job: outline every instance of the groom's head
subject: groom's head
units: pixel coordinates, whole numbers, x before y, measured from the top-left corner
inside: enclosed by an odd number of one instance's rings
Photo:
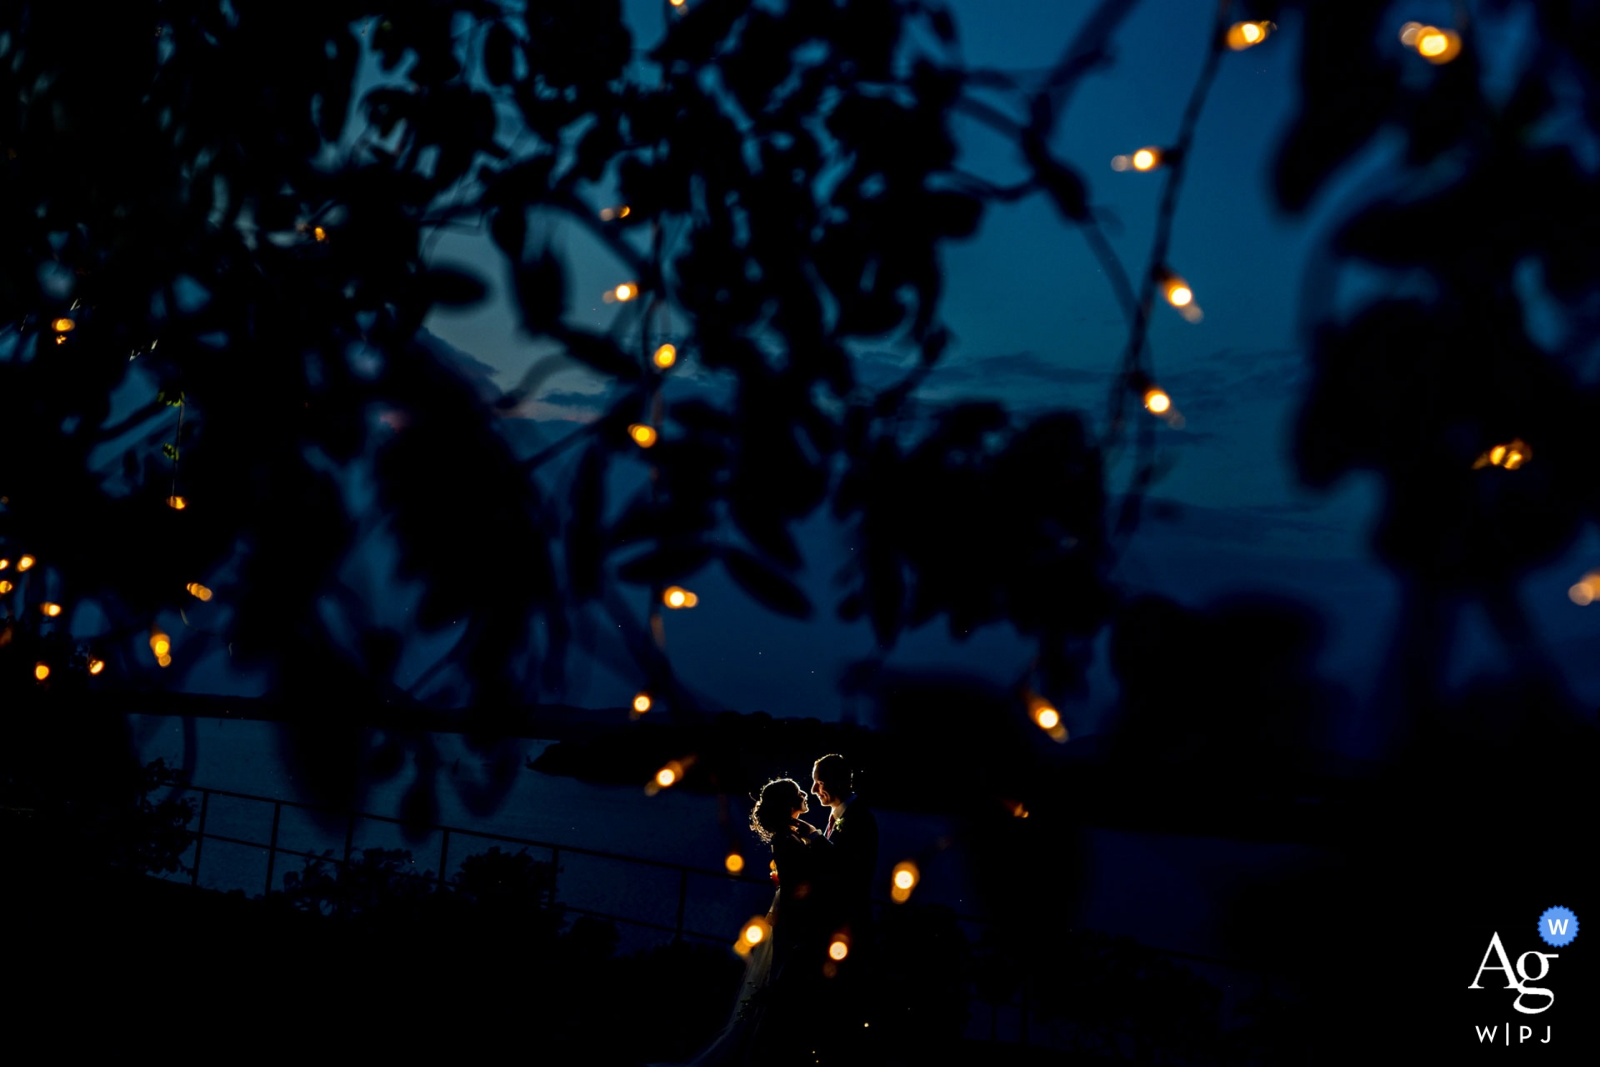
[[[827,754],[815,762],[813,770],[813,792],[823,804],[829,804],[847,799],[850,795],[852,774],[850,766],[843,756],[838,754]]]

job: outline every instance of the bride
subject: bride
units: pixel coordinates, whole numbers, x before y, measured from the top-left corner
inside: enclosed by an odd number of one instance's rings
[[[805,996],[814,969],[805,965],[811,958],[820,959],[825,932],[821,921],[818,895],[827,840],[815,827],[799,818],[809,810],[805,792],[792,778],[771,780],[763,787],[751,815],[750,827],[772,851],[778,888],[766,919],[770,933],[749,950],[743,981],[729,1022],[702,1052],[682,1067],[731,1067],[756,1062],[777,1063],[810,1047]]]

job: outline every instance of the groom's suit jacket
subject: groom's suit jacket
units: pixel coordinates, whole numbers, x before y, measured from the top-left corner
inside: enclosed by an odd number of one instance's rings
[[[869,806],[858,797],[847,803],[844,816],[835,824],[830,814],[828,836],[835,877],[835,889],[838,894],[837,911],[840,921],[850,927],[853,939],[859,940],[867,937],[872,926],[871,888],[876,868],[879,845],[879,828],[875,815]]]

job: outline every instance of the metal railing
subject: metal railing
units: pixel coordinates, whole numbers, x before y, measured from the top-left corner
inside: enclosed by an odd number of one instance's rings
[[[180,791],[201,795],[197,828],[189,832],[196,845],[189,882],[198,888],[203,846],[209,840],[268,850],[264,894],[271,893],[278,854],[337,864],[342,871],[350,866],[357,822],[363,820],[402,826],[401,819],[354,811],[345,813],[345,831],[342,857],[289,848],[278,843],[284,807],[333,814],[335,810],[305,803],[219,789],[185,786]],[[571,845],[432,824],[426,830],[441,834],[439,872],[384,872],[392,877],[415,878],[447,887],[451,838],[467,838],[549,850],[551,867],[550,900],[555,903],[562,854],[598,858],[678,873],[675,923],[670,926],[632,916],[560,903],[561,912],[613,921],[672,935],[675,941],[686,937],[727,945],[733,938],[726,932],[715,934],[685,928],[690,875],[770,889],[770,879]],[[268,842],[251,841],[206,830],[213,795],[273,805],[271,829]],[[1024,993],[1020,992],[1003,1005],[984,1000],[990,1011],[990,1040],[996,1040],[999,1007],[1018,1010],[1022,1043],[1028,1044],[1030,1010]],[[1257,969],[1213,957],[1150,946],[1141,946],[1159,955],[1259,976]],[[960,922],[986,926],[990,921],[979,916],[957,913],[952,916]],[[874,902],[881,907],[893,906],[881,899]]]
[[[267,866],[263,894],[272,893],[277,856],[282,855],[337,864],[342,870],[351,863],[357,821],[363,820],[402,826],[401,819],[356,811],[345,813],[346,825],[342,857],[290,848],[278,843],[284,807],[328,814],[332,809],[306,803],[212,788],[185,786],[181,791],[200,794],[200,807],[196,829],[189,832],[196,846],[188,881],[198,888],[204,843],[208,840],[267,850]],[[688,937],[717,942],[731,942],[731,934],[712,934],[685,928],[690,875],[770,888],[770,879],[571,845],[434,824],[426,827],[427,832],[441,834],[439,872],[386,872],[395,877],[419,879],[447,887],[451,838],[467,838],[549,850],[551,868],[550,898],[554,899],[563,853],[603,859],[676,872],[678,892],[673,927],[630,916],[562,904],[564,912],[616,921],[674,935],[676,939]],[[252,841],[206,830],[212,796],[271,804],[273,809],[269,841]]]

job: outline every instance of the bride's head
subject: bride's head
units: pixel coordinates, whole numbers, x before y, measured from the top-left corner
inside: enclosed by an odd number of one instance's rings
[[[785,831],[796,818],[809,809],[804,790],[792,779],[782,778],[770,781],[763,787],[751,813],[750,825],[752,829],[763,842],[769,842],[774,835]]]

